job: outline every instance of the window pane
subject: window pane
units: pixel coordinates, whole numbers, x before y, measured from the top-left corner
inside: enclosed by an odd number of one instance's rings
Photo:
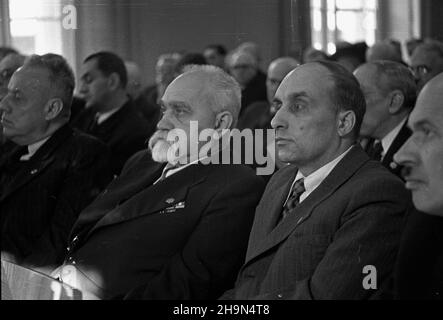
[[[337,0],[336,3],[337,8],[340,9],[361,9],[364,5],[365,0]]]

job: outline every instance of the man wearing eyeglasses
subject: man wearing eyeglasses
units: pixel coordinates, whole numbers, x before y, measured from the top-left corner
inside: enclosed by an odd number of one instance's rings
[[[266,86],[266,75],[259,69],[257,60],[251,53],[244,51],[238,51],[233,53],[230,59],[229,68],[230,73],[240,85],[242,90],[242,94],[240,116],[245,112],[246,108],[254,102],[259,101],[267,101]]]
[[[411,58],[410,66],[413,73],[417,81],[418,88],[419,92],[424,86],[427,82],[443,71],[443,43],[439,41],[435,40],[427,41],[420,45],[415,49]]]

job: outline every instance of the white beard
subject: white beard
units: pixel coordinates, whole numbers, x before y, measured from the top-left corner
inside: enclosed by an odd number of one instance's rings
[[[149,148],[152,154],[152,158],[155,162],[164,163],[170,163],[176,165],[179,160],[179,154],[180,147],[178,143],[169,142],[167,139],[169,132],[163,131],[156,131],[149,141]]]

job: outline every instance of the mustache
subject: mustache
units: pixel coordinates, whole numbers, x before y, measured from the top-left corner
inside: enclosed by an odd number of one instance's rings
[[[157,142],[161,140],[165,140],[163,141],[167,142],[167,137],[169,132],[165,130],[157,130],[151,137],[149,140],[148,144],[149,150],[150,148],[151,152]]]

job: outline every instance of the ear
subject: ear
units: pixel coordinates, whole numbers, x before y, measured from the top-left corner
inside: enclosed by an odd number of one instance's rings
[[[356,116],[353,110],[344,110],[344,111],[340,111],[338,114],[338,132],[340,137],[343,137],[351,133],[352,133],[356,123]]]
[[[108,88],[112,91],[114,91],[118,89],[121,85],[121,81],[119,75],[116,73],[111,73],[108,77]]]
[[[54,98],[49,100],[44,110],[45,114],[45,120],[50,121],[56,118],[62,111],[64,106],[62,100],[59,98]]]
[[[222,111],[216,115],[216,123],[214,129],[217,130],[230,129],[233,123],[233,117],[231,113],[227,111]]]
[[[389,109],[388,109],[390,114],[394,114],[398,113],[401,109],[403,105],[405,99],[403,93],[399,90],[395,90],[390,93],[390,100]]]

